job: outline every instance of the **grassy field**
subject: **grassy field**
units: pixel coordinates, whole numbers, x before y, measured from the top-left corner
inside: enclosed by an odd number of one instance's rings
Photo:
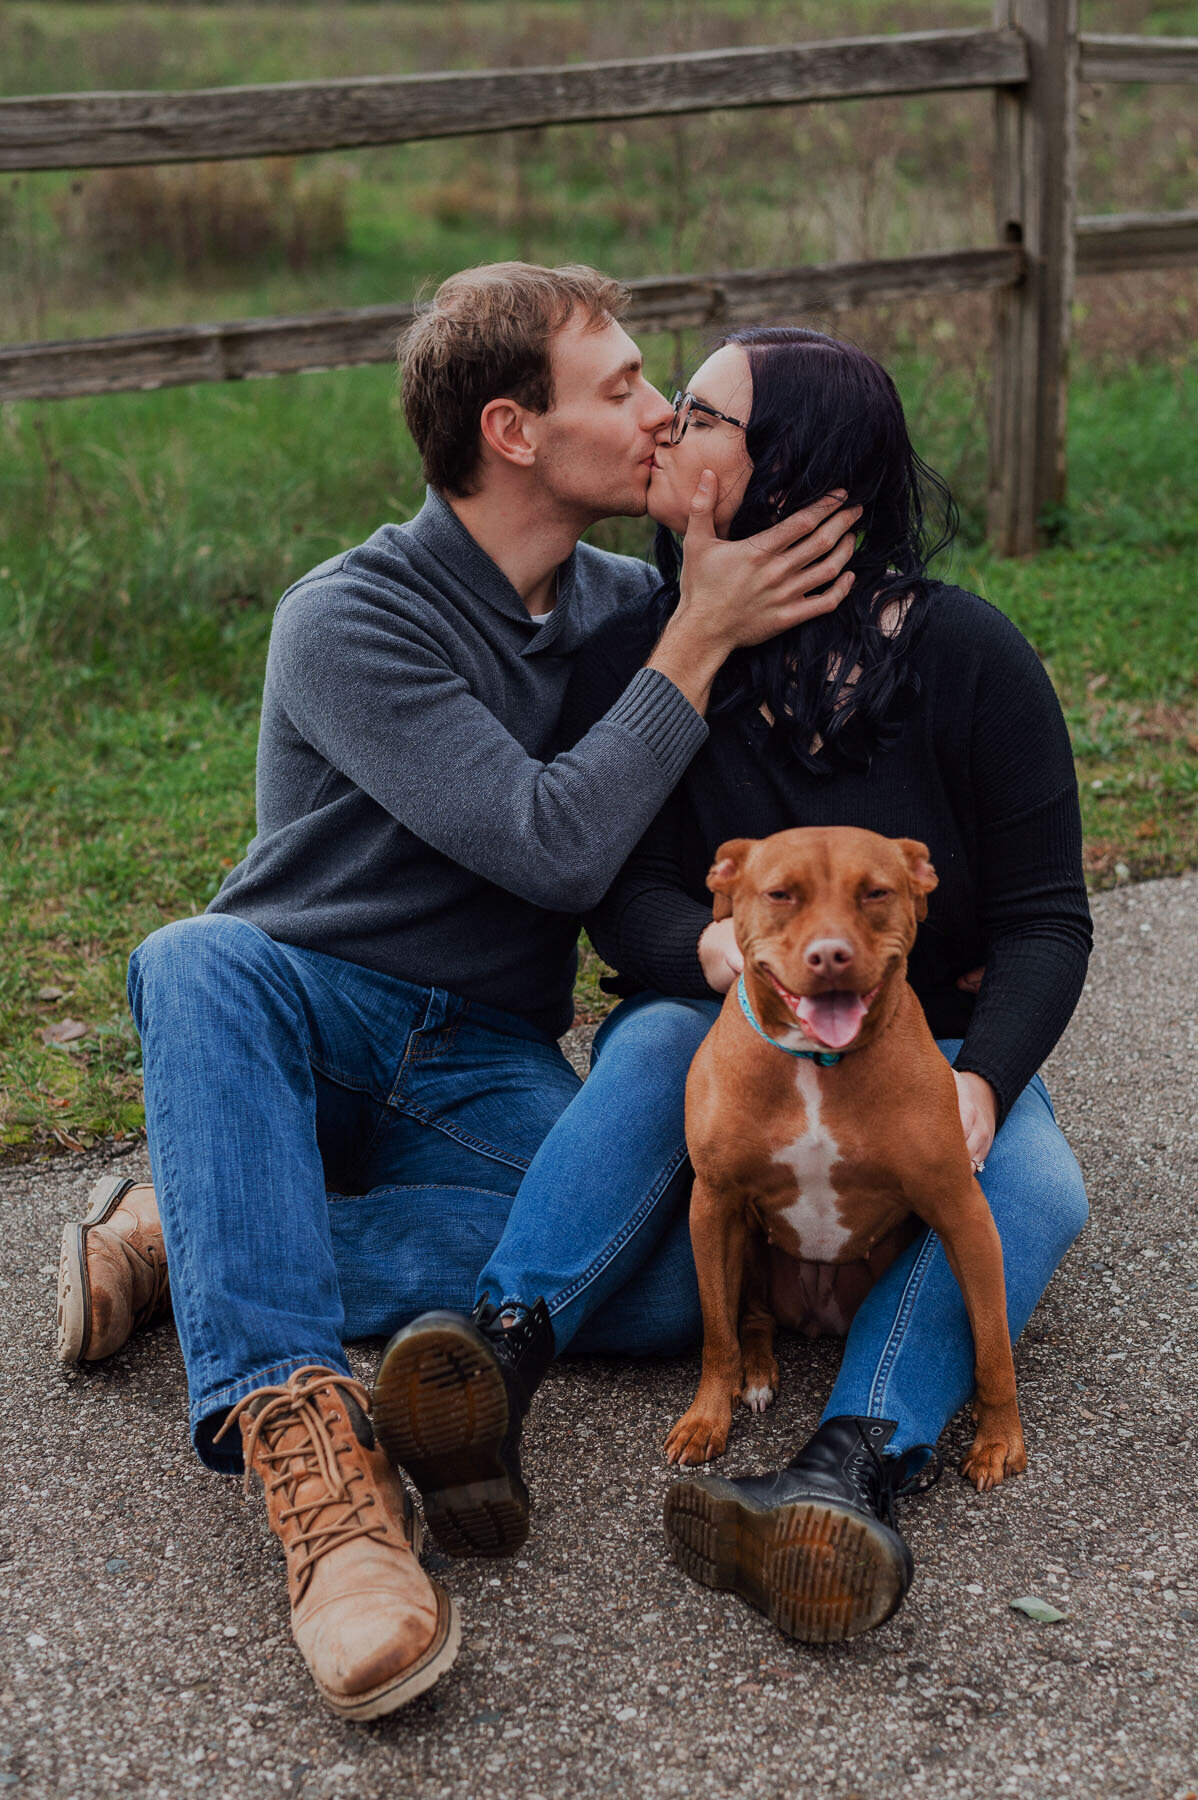
[[[545,129],[298,159],[153,170],[47,172],[0,178],[0,338],[64,337],[179,322],[392,301],[468,262],[514,254],[548,262],[569,253],[624,275],[862,258],[991,242],[991,97],[969,92]],[[152,89],[610,58],[677,50],[990,23],[991,0],[849,0],[832,22],[818,0],[645,0],[609,7],[580,0],[394,0],[288,6],[282,30],[279,5],[140,5],[10,0],[0,10],[0,95],[111,87]],[[1192,94],[1184,87],[1085,89],[1080,124],[1079,206],[1083,212],[1161,210],[1193,204]],[[1195,0],[1083,0],[1087,30],[1166,33],[1198,30]],[[1082,323],[1083,339],[1109,338],[1113,313],[1132,309],[1142,337],[1160,334],[1157,284],[1091,287],[1098,320]]]
[[[274,600],[295,574],[419,504],[420,482],[388,370],[371,370],[0,410],[0,1096],[0,1149],[15,1154],[135,1131],[142,1122],[138,1047],[122,1001],[127,951],[159,922],[203,907],[252,832],[252,770],[262,666]],[[431,276],[491,255],[585,256],[623,273],[886,253],[987,240],[986,113],[975,99],[947,97],[498,137],[238,171],[239,214],[226,173],[188,174],[188,185],[122,188],[109,175],[49,175],[0,181],[0,336],[20,338],[395,299]],[[1080,352],[1072,391],[1069,506],[1052,549],[1024,564],[997,563],[981,548],[988,313],[982,300],[877,309],[830,322],[886,357],[898,377],[920,448],[955,483],[967,522],[950,575],[997,602],[1036,643],[1063,698],[1078,757],[1090,874],[1097,884],[1170,872],[1198,863],[1198,687],[1193,652],[1198,563],[1198,373],[1193,362],[1194,282],[1176,275],[1086,283],[1076,309]],[[572,0],[290,7],[284,34],[275,7],[9,3],[0,13],[0,88],[9,94],[102,86],[167,86],[547,60],[830,34],[815,0],[593,8]],[[1087,95],[1082,204],[1090,210],[1183,205],[1195,150],[1176,90]],[[988,0],[891,7],[862,0],[837,17],[838,34],[985,21]],[[1087,29],[1195,31],[1192,6],[1087,5]],[[697,339],[648,339],[650,372],[664,385],[703,353]],[[624,523],[596,535],[615,548],[643,551],[645,528]],[[238,259],[239,232],[264,233],[262,256]],[[580,1005],[597,1005],[592,969],[580,986]]]

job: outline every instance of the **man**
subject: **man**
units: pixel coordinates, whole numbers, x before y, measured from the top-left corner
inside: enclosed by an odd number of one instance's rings
[[[367,1392],[350,1377],[343,1341],[391,1329],[428,1305],[469,1306],[476,1275],[503,1235],[523,1171],[578,1085],[554,1042],[570,1021],[578,914],[600,897],[707,733],[702,716],[714,675],[731,650],[835,605],[848,589],[853,515],[830,499],[749,544],[727,545],[713,535],[714,483],[696,497],[678,613],[620,699],[580,742],[563,752],[557,738],[567,679],[580,647],[624,609],[643,608],[654,582],[645,565],[578,545],[583,530],[608,514],[643,514],[656,437],[672,416],[619,322],[623,290],[591,270],[500,264],[448,280],[405,341],[404,406],[430,486],[419,516],[316,568],[279,602],[268,656],[257,769],[257,835],[206,914],[159,930],[131,958],[130,1001],[142,1037],[153,1190],[104,1183],[85,1222],[64,1234],[60,1355],[93,1360],[165,1306],[165,1268],[188,1375],[193,1442],[208,1466],[261,1476],[270,1524],[286,1550],[294,1632],[322,1696],[344,1717],[388,1713],[431,1685],[457,1653],[456,1609],[417,1563],[418,1539],[404,1491],[372,1431]],[[553,1344],[515,1332],[481,1312],[477,1323],[539,1364]]]

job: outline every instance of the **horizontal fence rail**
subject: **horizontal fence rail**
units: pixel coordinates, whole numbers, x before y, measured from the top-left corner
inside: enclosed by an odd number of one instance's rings
[[[395,305],[343,310],[293,318],[262,319],[127,333],[89,340],[71,340],[0,348],[0,401],[99,394],[303,372],[393,360],[398,332],[415,316],[413,305]],[[1015,247],[1001,247],[862,263],[636,280],[628,283],[633,299],[625,320],[631,329],[647,332],[696,328],[726,328],[783,311],[809,311],[936,292],[993,290],[1019,281],[1023,254]]]
[[[1059,504],[1064,490],[1064,374],[1072,275],[1181,267],[1198,261],[1198,212],[1074,218],[1075,83],[1198,81],[1198,39],[1077,34],[1077,0],[995,0],[995,29],[912,33],[557,66],[163,92],[63,94],[0,100],[0,171],[72,169],[287,155],[560,125],[952,90],[990,89],[996,96],[998,127],[995,162],[999,247],[800,268],[633,280],[628,324],[638,331],[723,328],[754,319],[953,291],[994,291],[999,322],[991,459],[991,531],[998,548],[1009,555],[1035,547],[1040,510]],[[288,318],[267,318],[0,347],[0,401],[103,394],[387,362],[414,307],[385,305]],[[1030,470],[1016,495],[1010,469]]]
[[[694,52],[654,58],[521,69],[188,90],[53,95],[0,100],[0,171],[76,168],[303,153],[544,126],[894,94],[1009,86],[1027,80],[1027,47],[1019,32],[1006,29],[912,33],[764,48]],[[1198,80],[1198,40],[1091,35],[1080,39],[1081,77],[1090,82],[1170,82]]]
[[[1131,82],[1168,83],[1198,81],[1198,38],[1137,37],[1095,34],[1083,34],[1080,39],[1080,74],[1083,81],[1097,84]]]
[[[1198,260],[1198,211],[1162,214],[1089,216],[1077,220],[1076,248],[1077,268],[1080,274],[1115,273],[1130,270],[1167,269],[1185,266]]]
[[[416,313],[414,305],[399,304],[335,310],[310,315],[179,326],[99,337],[0,346],[0,402],[73,397],[310,372],[392,361],[398,334]],[[638,332],[726,328],[787,312],[816,312],[935,293],[996,291],[1018,284],[1025,262],[1018,246],[1002,247],[800,268],[639,279],[627,284],[633,296],[626,323]],[[1177,214],[1093,216],[1077,220],[1077,267],[1081,275],[1184,266],[1198,259],[1198,212]]]
[[[1017,31],[929,32],[562,66],[163,92],[70,94],[0,101],[0,170],[74,168],[292,154],[565,124],[930,91],[994,87],[1027,79],[1027,48]]]

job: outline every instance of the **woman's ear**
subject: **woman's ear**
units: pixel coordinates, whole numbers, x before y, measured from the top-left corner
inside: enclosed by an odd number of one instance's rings
[[[530,468],[535,461],[535,448],[526,429],[527,409],[515,401],[505,398],[497,398],[487,403],[480,417],[480,430],[484,443],[505,462],[519,467]]]
[[[713,905],[713,917],[716,921],[732,916],[732,897],[740,878],[745,857],[756,841],[749,839],[728,840],[717,849],[716,858],[707,875],[706,884],[715,897]]]

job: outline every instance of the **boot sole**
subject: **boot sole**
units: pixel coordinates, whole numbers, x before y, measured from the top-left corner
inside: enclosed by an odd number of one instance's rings
[[[525,1543],[529,1529],[529,1496],[523,1483],[507,1468],[500,1452],[509,1426],[509,1407],[503,1376],[484,1340],[464,1318],[434,1314],[398,1333],[385,1350],[374,1385],[371,1416],[378,1440],[393,1463],[409,1474],[421,1494],[427,1526],[441,1548],[449,1555],[494,1557],[511,1554]]]
[[[133,1179],[109,1176],[96,1183],[89,1194],[89,1209],[82,1222],[66,1224],[63,1229],[60,1254],[57,1301],[57,1353],[59,1361],[69,1364],[85,1360],[90,1337],[92,1313],[90,1287],[86,1271],[86,1235],[92,1229],[106,1222],[116,1210],[122,1198],[136,1183]]]
[[[881,1528],[852,1510],[817,1500],[797,1502],[766,1510],[749,1505],[732,1483],[716,1478],[701,1482],[678,1482],[665,1496],[665,1534],[675,1563],[690,1578],[713,1589],[732,1591],[766,1615],[785,1635],[805,1642],[828,1643],[843,1641],[886,1621],[899,1607],[909,1584],[908,1572]]]
[[[437,1596],[438,1614],[437,1626],[432,1639],[419,1659],[392,1679],[363,1694],[349,1698],[333,1693],[315,1677],[317,1688],[327,1705],[340,1717],[360,1721],[370,1720],[397,1710],[428,1690],[455,1661],[460,1647],[460,1620],[456,1602],[435,1580],[431,1584]]]

